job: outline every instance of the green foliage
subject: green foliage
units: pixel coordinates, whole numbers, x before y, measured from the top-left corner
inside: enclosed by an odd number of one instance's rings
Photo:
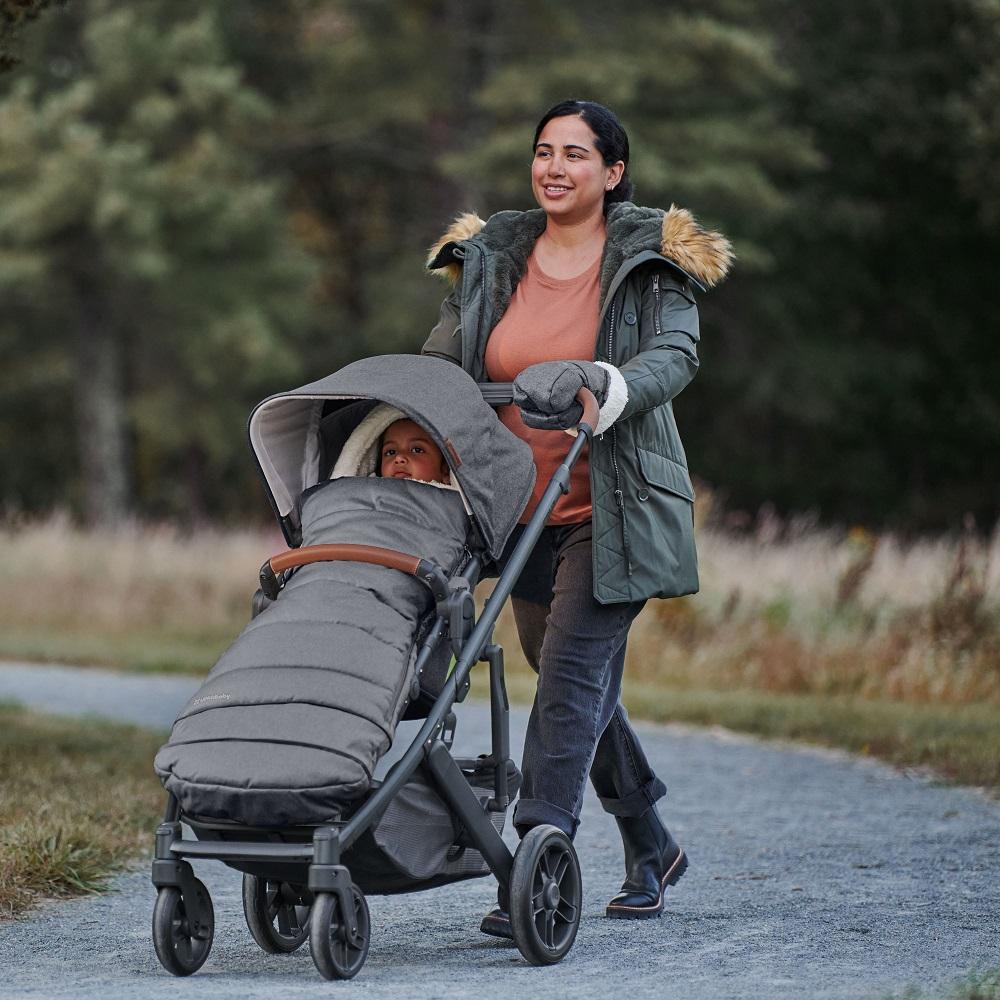
[[[73,896],[102,890],[109,875],[148,846],[150,833],[162,808],[163,794],[149,764],[162,739],[162,735],[104,721],[60,719],[0,704],[0,919],[12,917],[43,898]]]
[[[17,75],[0,105],[0,129],[5,137],[0,166],[0,293],[11,306],[3,325],[22,366],[31,369],[52,353],[72,359],[62,381],[42,388],[66,392],[68,373],[78,398],[90,391],[110,391],[87,368],[73,341],[103,337],[115,368],[128,375],[121,409],[130,437],[135,495],[142,508],[151,513],[177,512],[192,504],[202,514],[217,504],[200,494],[200,476],[231,471],[242,457],[242,428],[247,407],[272,377],[296,378],[295,339],[308,320],[309,263],[290,241],[280,178],[263,176],[254,143],[275,112],[259,93],[243,84],[241,70],[228,59],[212,4],[202,4],[180,17],[174,4],[152,1],[128,6],[95,0],[75,4],[40,44],[38,72]],[[3,411],[49,415],[37,387],[11,383],[0,398]],[[29,452],[18,457],[34,474],[22,503],[51,502],[57,495],[35,485],[44,475]],[[60,407],[65,434],[71,419],[65,398]],[[88,328],[81,325],[84,316],[97,316]]]
[[[68,0],[0,0],[0,73],[13,69],[19,62],[18,52],[20,44],[20,34],[27,22],[36,19],[42,12],[56,4],[64,4]]]
[[[592,97],[615,108],[630,132],[638,201],[656,205],[683,204],[734,239],[739,257],[733,278],[702,301],[703,371],[675,405],[693,466],[729,506],[815,510],[822,518],[912,528],[953,526],[965,510],[988,524],[1000,502],[981,474],[1000,461],[1000,354],[991,346],[1000,289],[993,277],[1000,233],[999,0],[949,0],[914,15],[909,1],[713,0],[694,10],[647,0],[623,6],[580,0],[395,4],[387,0],[214,0],[198,4],[77,0],[46,12],[24,36],[23,63],[0,79],[0,351],[0,444],[6,464],[0,503],[33,511],[64,503],[99,517],[102,496],[138,513],[212,515],[263,510],[243,444],[242,422],[254,398],[372,353],[417,350],[434,319],[443,288],[422,274],[423,251],[458,211],[530,207],[528,168],[532,127],[548,105],[570,96]],[[49,5],[43,0],[7,0],[0,10],[20,16]]]
[[[690,389],[692,412],[712,412],[713,420],[690,428],[691,451],[703,475],[725,485],[731,503],[754,505],[770,493],[785,510],[813,507],[828,517],[913,527],[957,526],[966,510],[990,526],[1000,498],[983,480],[982,470],[997,466],[1000,414],[992,387],[1000,382],[1000,359],[990,336],[1000,304],[1000,288],[993,276],[1000,232],[992,215],[997,139],[987,126],[997,104],[990,100],[997,64],[997,5],[966,0],[931,5],[918,18],[905,0],[824,4],[777,1],[767,4],[781,58],[795,81],[790,103],[796,126],[811,133],[825,166],[794,184],[789,193],[796,208],[771,235],[769,245],[778,263],[765,288],[750,288],[743,272],[714,299],[728,306],[713,347],[707,338],[705,372]]]

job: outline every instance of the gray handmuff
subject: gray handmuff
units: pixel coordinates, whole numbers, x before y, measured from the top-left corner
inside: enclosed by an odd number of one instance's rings
[[[223,655],[180,714],[154,762],[158,774],[189,819],[272,828],[322,825],[350,814],[372,789],[375,764],[391,745],[396,725],[422,695],[436,696],[452,656],[444,642],[417,677],[418,654],[434,617],[435,603],[423,581],[398,570],[360,562],[318,562],[293,570],[273,604],[267,602]],[[500,554],[532,490],[535,472],[529,448],[504,428],[474,382],[458,366],[426,357],[388,356],[357,362],[326,379],[263,401],[250,417],[250,440],[282,529],[292,547],[348,542],[394,549],[434,562],[449,577],[457,575],[473,551],[487,560]],[[393,801],[380,822],[353,849],[352,868],[368,891],[397,891],[413,884],[487,873],[481,856],[458,845],[450,811],[419,773]],[[414,481],[351,476],[328,479],[358,425],[379,403],[391,405],[426,429],[447,459],[454,490]],[[494,780],[469,764],[467,776],[474,791],[488,798]]]

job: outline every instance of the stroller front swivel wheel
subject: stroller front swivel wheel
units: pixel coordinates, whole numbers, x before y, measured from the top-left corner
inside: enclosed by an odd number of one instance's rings
[[[311,903],[301,887],[285,882],[244,874],[243,879],[243,907],[247,925],[256,943],[266,952],[272,954],[288,954],[298,949],[308,939]]]
[[[191,975],[203,965],[211,950],[214,933],[214,912],[209,892],[200,880],[194,879],[194,887],[199,898],[192,907],[179,888],[172,886],[159,888],[153,913],[152,928],[155,951],[160,962],[166,970],[177,976]]]
[[[352,937],[341,910],[339,896],[333,892],[317,892],[312,909],[309,927],[310,950],[318,971],[327,980],[352,978],[360,971],[367,957],[370,941],[370,916],[366,899],[358,887],[352,884],[350,894],[353,901],[357,933]]]
[[[582,897],[582,882],[579,864],[572,842],[560,829],[550,825],[540,825],[529,830],[515,853],[511,874],[509,894],[511,931],[516,945],[524,958],[534,966],[558,963],[571,949],[579,927]]]

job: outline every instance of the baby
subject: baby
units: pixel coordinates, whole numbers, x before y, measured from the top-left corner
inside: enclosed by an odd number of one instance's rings
[[[392,423],[382,435],[380,443],[380,475],[385,478],[400,478],[445,484],[450,484],[449,470],[442,453],[424,429],[410,419],[399,419]]]

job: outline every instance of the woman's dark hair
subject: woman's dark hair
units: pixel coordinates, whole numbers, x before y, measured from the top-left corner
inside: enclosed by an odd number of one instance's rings
[[[536,127],[532,149],[536,148],[541,132],[552,119],[570,116],[582,117],[595,135],[595,145],[607,167],[623,160],[625,169],[619,183],[604,195],[604,212],[611,204],[631,200],[635,189],[628,175],[629,153],[629,142],[627,134],[616,115],[608,108],[596,102],[581,100],[568,100],[559,103],[546,112]]]

